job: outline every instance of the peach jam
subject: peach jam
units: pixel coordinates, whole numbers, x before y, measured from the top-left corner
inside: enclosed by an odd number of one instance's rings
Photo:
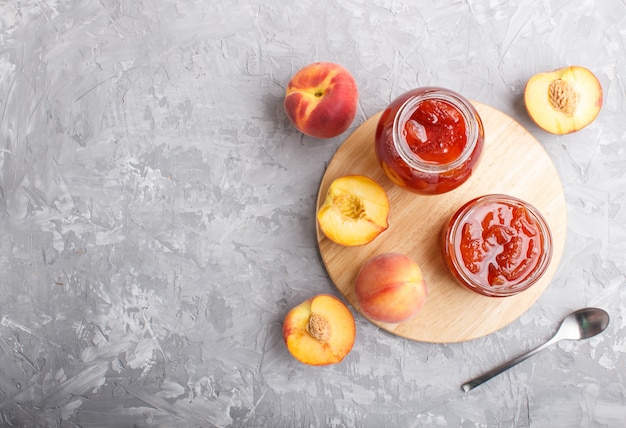
[[[443,234],[443,253],[447,264],[456,278],[469,289],[486,296],[503,297],[519,293],[533,285],[545,272],[550,262],[552,254],[552,239],[548,224],[536,208],[520,199],[511,196],[495,194],[480,197],[467,202],[452,216]]]
[[[409,91],[395,99],[383,112],[377,126],[375,148],[377,158],[388,177],[399,186],[419,194],[439,194],[455,189],[468,179],[476,165],[482,151],[484,138],[483,124],[478,113],[472,104],[460,95],[447,89],[432,87],[424,87]]]

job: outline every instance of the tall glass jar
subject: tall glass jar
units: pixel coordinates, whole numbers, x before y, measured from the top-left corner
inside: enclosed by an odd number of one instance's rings
[[[484,142],[484,130],[480,116],[472,104],[459,94],[445,88],[431,87],[423,87],[406,92],[394,100],[383,112],[377,126],[375,141],[375,149],[377,157],[387,176],[397,185],[410,191],[421,194],[439,194],[453,190],[465,182],[471,175],[480,157]]]

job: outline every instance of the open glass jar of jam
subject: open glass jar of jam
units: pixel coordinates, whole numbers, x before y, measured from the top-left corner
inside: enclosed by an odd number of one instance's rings
[[[484,130],[480,116],[472,104],[462,96],[448,89],[433,87],[424,87],[408,91],[394,100],[383,112],[377,126],[375,141],[375,152],[380,163],[387,176],[397,185],[413,192],[423,194],[439,194],[455,189],[468,179],[476,165],[482,151],[484,138]]]
[[[480,197],[469,201],[456,211],[443,231],[443,254],[445,261],[453,274],[464,286],[482,295],[494,297],[504,297],[516,294],[527,289],[537,282],[549,266],[552,254],[552,241],[550,229],[545,219],[535,207],[520,199],[508,195],[494,194]]]

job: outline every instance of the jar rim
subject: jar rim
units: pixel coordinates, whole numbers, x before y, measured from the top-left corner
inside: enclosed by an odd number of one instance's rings
[[[449,171],[459,167],[470,158],[474,149],[478,143],[481,129],[480,118],[472,104],[459,94],[447,89],[435,87],[425,87],[423,93],[410,97],[400,106],[394,118],[392,136],[394,146],[399,155],[408,166],[417,171],[431,173],[439,173]],[[446,163],[437,163],[425,161],[411,150],[404,134],[402,125],[407,122],[420,103],[429,100],[441,100],[450,104],[461,114],[465,122],[466,138],[466,144],[460,156],[452,162]]]
[[[453,216],[453,222],[448,224],[445,243],[449,255],[448,259],[452,264],[451,268],[455,271],[462,283],[468,288],[481,294],[493,297],[504,297],[513,295],[528,289],[538,281],[547,270],[552,258],[552,235],[547,221],[537,208],[522,199],[513,196],[502,194],[489,194],[472,199],[459,208]],[[492,202],[502,202],[524,207],[536,221],[542,238],[542,251],[536,266],[530,274],[520,281],[501,289],[496,288],[480,283],[467,273],[466,269],[456,252],[456,246],[454,240],[458,228],[463,226],[464,221],[478,208]]]

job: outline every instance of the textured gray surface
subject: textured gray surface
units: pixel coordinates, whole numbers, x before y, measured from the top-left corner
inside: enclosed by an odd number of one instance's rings
[[[263,426],[400,427],[404,426],[497,427],[626,427],[626,133],[624,129],[626,74],[626,6],[623,0],[453,1],[400,0],[348,1],[65,0],[0,2],[0,421],[7,426],[162,426],[166,427]],[[305,367],[290,357],[281,339],[282,320],[288,309],[318,292],[336,293],[318,257],[314,225],[315,197],[325,166],[348,133],[406,89],[427,85],[445,86],[499,109],[516,119],[544,144],[561,176],[568,206],[568,235],[565,253],[554,281],[537,303],[515,323],[489,336],[462,344],[442,345],[411,342],[381,331],[357,315],[357,339],[351,354],[339,365],[321,368]],[[354,127],[340,137],[323,141],[301,136],[288,122],[282,108],[284,88],[291,75],[303,65],[319,60],[340,62],[353,72],[362,94]],[[578,133],[559,137],[542,132],[529,122],[520,95],[531,74],[571,64],[585,65],[596,73],[604,87],[605,105],[596,122]],[[589,304],[609,311],[613,319],[605,334],[585,342],[560,344],[466,395],[459,384],[548,338],[567,311]]]

